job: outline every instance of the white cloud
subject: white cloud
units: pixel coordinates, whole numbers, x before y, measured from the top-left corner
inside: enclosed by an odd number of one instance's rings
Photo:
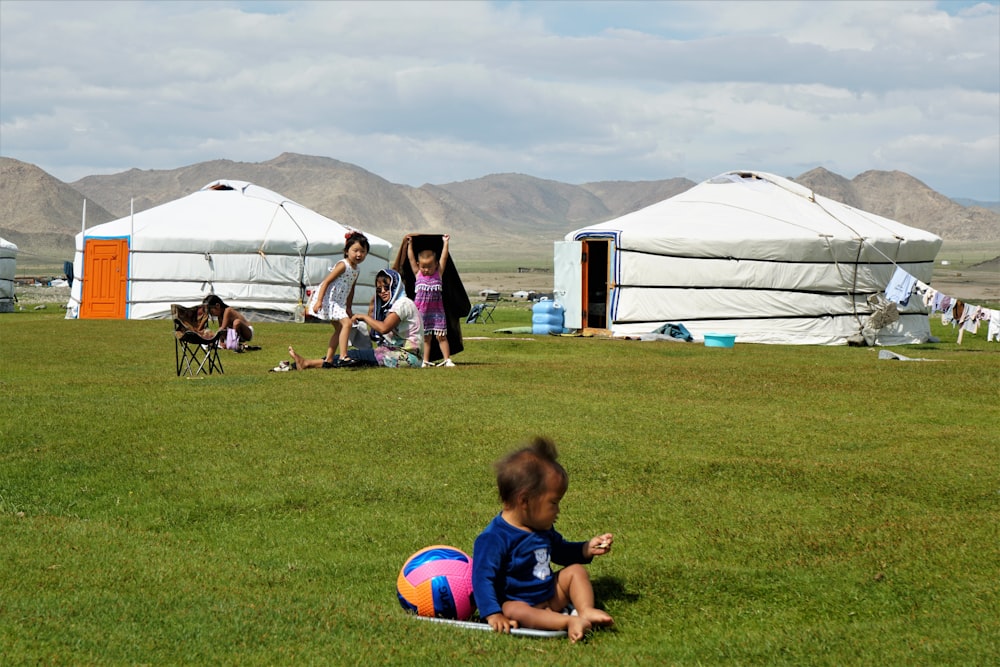
[[[3,0],[0,11],[0,153],[36,164],[63,180],[129,169],[167,169],[218,158],[261,162],[287,151],[326,156],[356,164],[396,182],[416,185],[468,179],[499,172],[519,172],[569,182],[671,178],[677,175],[699,180],[732,168],[757,168],[791,176],[821,164],[849,178],[866,169],[899,169],[948,195],[1000,201],[1000,4],[909,2],[531,2],[527,3],[421,2],[376,3],[326,2],[26,2]]]

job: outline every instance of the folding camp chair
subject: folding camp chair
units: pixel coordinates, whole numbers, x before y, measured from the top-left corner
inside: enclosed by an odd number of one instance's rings
[[[500,300],[500,294],[492,292],[486,294],[483,301],[474,305],[470,311],[467,318],[467,323],[474,323],[481,319],[482,324],[493,321],[492,314]]]
[[[225,373],[218,353],[220,342],[226,334],[226,330],[221,329],[213,336],[206,337],[201,333],[208,321],[208,316],[204,309],[197,307],[186,307],[175,304],[171,306],[174,328],[176,372],[178,377],[183,373],[189,376],[195,376],[203,372],[210,374],[216,371]]]
[[[485,303],[477,303],[472,307],[467,316],[466,321],[467,324],[471,324],[476,323],[479,318],[482,314],[485,307]]]

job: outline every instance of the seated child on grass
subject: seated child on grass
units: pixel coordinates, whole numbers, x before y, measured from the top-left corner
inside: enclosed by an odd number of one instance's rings
[[[553,527],[559,512],[559,504],[568,487],[568,474],[557,461],[557,452],[553,442],[543,438],[535,438],[531,445],[508,455],[496,464],[497,482],[503,509],[475,540],[473,554],[473,590],[480,616],[497,632],[508,632],[515,627],[565,631],[574,643],[594,626],[612,625],[611,616],[594,606],[594,594],[587,570],[583,566],[595,556],[607,554],[613,541],[612,533],[604,533],[585,542],[567,542]],[[561,613],[570,605],[575,607],[577,616]],[[550,567],[553,562],[565,566],[554,573]]]

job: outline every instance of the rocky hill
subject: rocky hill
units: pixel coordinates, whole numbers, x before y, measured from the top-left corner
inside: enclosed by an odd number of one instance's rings
[[[247,181],[272,190],[344,224],[375,233],[396,243],[404,233],[451,233],[466,258],[504,253],[506,258],[529,256],[534,259],[551,257],[551,242],[580,226],[618,216],[685,190],[694,183],[683,178],[665,181],[594,183],[577,186],[516,174],[500,174],[462,182],[437,185],[426,184],[418,188],[392,183],[355,165],[323,157],[285,154],[261,164],[216,160],[171,170],[131,170],[114,175],[88,176],[67,186],[103,205],[115,218],[127,216],[132,205],[137,212],[184,196],[215,180],[226,179]],[[76,234],[79,215],[64,209],[61,217],[78,221],[64,227],[70,234]],[[24,220],[24,229],[32,229],[32,221]]]
[[[620,216],[682,192],[695,184],[682,178],[634,182],[612,181],[574,185],[517,174],[495,174],[461,182],[413,187],[390,182],[355,165],[328,158],[286,153],[266,162],[251,163],[216,160],[170,170],[131,170],[114,175],[89,176],[70,184],[60,182],[34,166],[8,158],[0,158],[0,235],[18,244],[23,252],[69,259],[73,251],[73,237],[79,230],[82,201],[86,197],[88,226],[128,215],[132,204],[136,212],[176,199],[219,179],[243,180],[268,188],[340,222],[375,233],[395,243],[406,232],[450,233],[464,260],[498,255],[503,259],[551,257],[551,243],[576,228]],[[1000,240],[1000,213],[979,207],[963,207],[904,173],[869,171],[849,180],[819,167],[793,179],[832,199],[936,233],[949,241]]]
[[[965,207],[933,190],[920,181],[903,172],[867,171],[849,181],[820,167],[793,179],[822,195],[860,209],[935,233],[944,239],[954,241],[1000,240],[1000,213],[980,207]]]
[[[113,220],[117,217],[71,186],[56,179],[34,165],[7,158],[0,158],[0,236],[16,244],[19,249],[19,262],[57,265],[67,259],[72,259],[74,251],[74,237],[81,229],[84,201],[86,197],[88,226]]]

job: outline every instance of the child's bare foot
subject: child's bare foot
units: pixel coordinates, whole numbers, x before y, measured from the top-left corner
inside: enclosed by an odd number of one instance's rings
[[[568,621],[567,630],[568,637],[571,642],[575,642],[583,638],[587,631],[591,629],[592,625],[590,621],[580,616],[571,616]]]
[[[304,360],[302,356],[297,354],[291,346],[289,346],[288,349],[289,354],[295,363],[295,368],[303,368],[303,364]]]
[[[578,611],[579,616],[594,625],[599,626],[605,626],[612,625],[614,622],[611,616],[601,609],[594,608],[584,611]]]

